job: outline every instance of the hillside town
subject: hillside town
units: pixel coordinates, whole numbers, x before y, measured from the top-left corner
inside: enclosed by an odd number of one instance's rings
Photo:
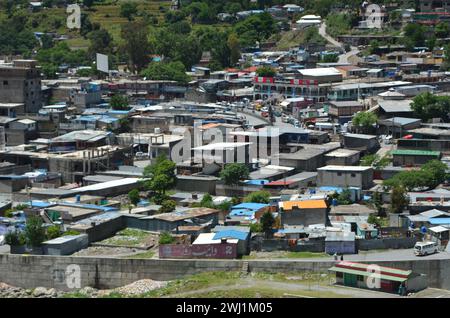
[[[16,6],[0,8],[0,32],[0,132],[0,297],[101,297],[107,295],[169,297],[175,280],[191,275],[207,275],[226,280],[215,272],[234,272],[242,286],[275,288],[264,275],[298,273],[283,293],[259,292],[260,297],[289,297],[293,294],[316,297],[450,297],[450,245],[450,7],[447,1],[412,1],[383,1],[379,4],[366,1],[318,1],[317,6],[304,1],[236,1],[208,8],[209,1],[147,1],[151,6],[122,1],[118,6],[109,1],[78,1],[83,13],[88,11],[80,30],[42,25],[41,16],[59,12],[76,1],[17,1]],[[102,21],[116,18],[111,8],[120,7],[121,32],[112,33]],[[77,287],[68,283],[70,265],[81,270]],[[201,296],[193,291],[204,288],[178,289],[174,297]],[[206,297],[244,297],[225,292]],[[12,40],[6,34],[16,27],[18,36]],[[225,26],[229,31],[219,31],[206,24]],[[379,284],[369,283],[375,272]]]

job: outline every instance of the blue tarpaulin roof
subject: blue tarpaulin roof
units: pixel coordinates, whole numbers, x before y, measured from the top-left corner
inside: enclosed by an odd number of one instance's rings
[[[450,224],[450,218],[430,218],[429,221],[430,224],[437,225],[446,224]]]
[[[268,204],[258,203],[253,203],[249,202],[247,203],[243,203],[236,205],[232,207],[232,210],[237,209],[247,209],[257,211],[262,208],[270,206]]]
[[[230,238],[242,240],[246,240],[248,236],[249,233],[244,232],[240,231],[232,230],[225,230],[218,232],[214,235],[213,239],[215,240],[225,238]]]
[[[242,209],[235,209],[231,211],[229,215],[232,216],[242,216],[251,217],[253,216],[255,212],[254,210]]]
[[[118,211],[118,209],[114,207],[109,207],[97,205],[89,204],[80,204],[67,202],[63,202],[62,205],[76,207],[86,208],[91,209],[95,209],[100,210],[104,212],[111,212]]]
[[[39,201],[33,200],[31,201],[32,207],[41,208],[47,208],[55,205],[55,203],[51,203],[43,201]]]
[[[248,180],[244,181],[244,184],[253,185],[263,185],[269,183],[269,180],[263,179],[259,179],[257,180]]]

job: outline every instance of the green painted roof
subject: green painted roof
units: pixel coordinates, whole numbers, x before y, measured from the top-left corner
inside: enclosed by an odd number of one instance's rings
[[[403,155],[422,156],[434,156],[439,157],[441,153],[438,151],[434,151],[416,150],[408,150],[404,149],[406,150],[395,150],[391,151],[391,154],[394,155]]]
[[[372,265],[354,262],[345,261],[341,261],[331,268],[329,270],[331,271],[344,273],[364,276],[368,276],[373,275],[373,270],[376,268],[371,268]],[[401,282],[406,281],[411,274],[412,274],[412,270],[403,270],[395,268],[382,266],[376,266],[380,272],[380,278],[384,280],[396,281]]]
[[[345,268],[333,267],[328,270],[331,271],[343,273],[365,276],[369,276],[374,274],[372,272],[357,270],[349,269]],[[379,278],[383,280],[394,281],[403,282],[407,280],[407,278],[393,276],[381,274]]]

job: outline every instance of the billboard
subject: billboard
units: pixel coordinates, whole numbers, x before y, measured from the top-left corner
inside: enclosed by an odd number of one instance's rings
[[[96,57],[97,70],[100,71],[107,73],[109,72],[108,57],[109,56],[102,54],[98,53],[97,52]]]
[[[237,257],[237,244],[225,243],[220,244],[200,244],[198,245],[172,244],[159,245],[159,258],[173,258],[177,259],[190,258],[211,258],[228,259],[232,259]]]

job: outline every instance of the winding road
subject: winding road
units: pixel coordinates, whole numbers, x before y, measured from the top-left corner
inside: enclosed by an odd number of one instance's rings
[[[320,25],[319,30],[319,34],[324,38],[331,44],[343,50],[344,50],[344,45],[340,42],[335,39],[328,34],[326,32],[326,23],[324,22]],[[347,63],[352,64],[349,60],[350,57],[356,55],[360,52],[357,47],[351,46],[351,50],[348,52],[339,55],[338,64],[343,64]]]

